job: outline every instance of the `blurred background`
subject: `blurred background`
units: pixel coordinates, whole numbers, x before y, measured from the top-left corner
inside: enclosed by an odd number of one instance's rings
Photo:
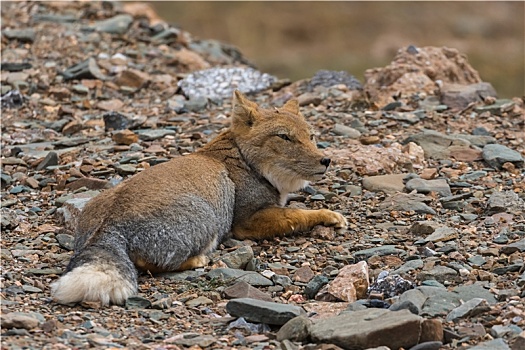
[[[399,48],[411,44],[418,46],[443,46],[452,47],[467,55],[469,62],[480,74],[482,79],[493,84],[500,97],[522,97],[525,93],[525,10],[523,1],[458,2],[382,2],[331,2],[327,1],[311,2],[213,2],[209,1],[175,2],[150,2],[164,20],[181,27],[198,39],[215,39],[237,46],[246,57],[262,71],[293,81],[313,76],[318,69],[346,70],[362,81],[365,69],[384,66],[391,62]]]

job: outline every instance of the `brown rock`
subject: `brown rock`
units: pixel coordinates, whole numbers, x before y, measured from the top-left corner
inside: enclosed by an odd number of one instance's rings
[[[264,301],[273,301],[271,297],[265,293],[254,287],[244,281],[238,281],[235,285],[228,287],[223,291],[224,297],[228,299],[243,298],[249,298],[256,299]]]
[[[246,336],[244,339],[248,344],[253,343],[259,342],[263,342],[269,340],[268,336],[267,336],[263,334],[256,334],[254,335]]]
[[[365,298],[368,289],[369,283],[368,264],[364,261],[352,265],[348,265],[342,268],[336,278],[326,286],[326,293],[332,296],[337,300],[341,300],[349,302],[353,302],[359,299]]]
[[[39,183],[35,178],[31,177],[30,177],[26,179],[25,178],[25,183],[30,186],[30,187],[35,189],[38,188],[39,188]]]
[[[417,235],[421,235],[425,236],[431,234],[435,231],[442,226],[440,223],[433,221],[417,221],[411,226],[410,231],[412,234]]]
[[[371,136],[361,136],[359,139],[360,142],[364,145],[370,145],[379,143],[381,140],[379,136],[373,135]]]
[[[425,73],[421,72],[407,72],[397,79],[389,88],[391,94],[396,96],[403,97],[409,97],[410,95],[419,93],[423,92],[433,96],[435,88],[437,87],[434,81],[428,77]],[[389,99],[387,99],[382,103],[386,104],[394,101]]]
[[[438,175],[438,170],[435,168],[427,168],[423,169],[420,175],[421,178],[426,180],[430,180],[436,178]]]
[[[15,328],[31,330],[39,325],[39,321],[35,318],[30,316],[19,313],[10,313],[6,314],[1,314],[1,322],[2,328],[7,329]]]
[[[62,133],[65,135],[71,135],[82,130],[83,126],[82,123],[76,120],[73,120],[65,125],[62,130]]]
[[[445,47],[425,47],[419,48],[410,46],[399,50],[393,61],[387,67],[370,69],[365,72],[365,79],[364,90],[373,102],[380,108],[395,100],[392,96],[396,96],[398,100],[408,98],[414,93],[424,92],[432,95],[436,86],[435,82],[440,81],[445,83],[472,84],[481,82],[479,75],[468,63],[466,57],[456,50]]]
[[[100,179],[83,177],[77,180],[66,185],[66,188],[70,190],[74,191],[80,188],[85,187],[91,190],[98,190],[102,189],[107,185],[108,181]]]
[[[464,326],[459,326],[457,330],[458,334],[462,337],[469,337],[475,339],[484,337],[486,334],[485,328],[482,324],[476,323],[478,324],[468,324]]]
[[[292,341],[301,342],[306,341],[309,335],[312,322],[308,317],[304,316],[299,316],[290,320],[282,326],[280,330],[276,333],[276,338],[279,342],[287,339]]]
[[[49,92],[49,95],[58,100],[64,100],[70,97],[71,96],[71,92],[68,88],[64,87],[53,87],[55,88],[51,88]]]
[[[323,319],[336,316],[347,309],[349,303],[345,302],[335,302],[315,301],[311,301],[301,305],[308,313],[313,314],[312,319]]]
[[[511,350],[520,350],[525,349],[525,331],[522,331],[514,340],[514,342],[511,347]]]
[[[69,170],[70,177],[71,176],[78,177],[80,178],[85,176],[80,170],[74,167]]]
[[[116,111],[120,110],[123,106],[124,104],[121,100],[117,99],[111,99],[113,100],[101,101],[97,104],[98,108],[103,110],[110,111]]]
[[[423,163],[425,158],[424,155],[424,151],[422,147],[413,142],[408,142],[402,149],[403,153],[407,155],[415,164],[421,164]]]
[[[315,106],[319,105],[322,101],[321,97],[317,94],[308,92],[303,94],[302,94],[298,97],[298,101],[300,106],[307,106],[311,104]]]
[[[151,146],[144,150],[145,153],[165,153],[168,151],[161,146],[157,144],[156,144],[151,145]]]
[[[312,230],[310,234],[312,238],[313,237],[318,237],[327,240],[331,240],[335,239],[335,234],[336,236],[335,230],[334,230],[329,227],[324,226],[320,225],[316,225]]]
[[[128,129],[123,129],[125,130],[119,130],[113,133],[112,138],[112,140],[116,143],[120,145],[130,145],[130,144],[138,142],[139,138],[139,136],[132,131]]]
[[[303,266],[295,271],[293,278],[294,281],[304,283],[308,283],[315,275],[311,268],[308,266]]]
[[[394,143],[386,147],[367,146],[358,144],[351,144],[347,147],[343,149],[326,148],[325,154],[335,160],[338,165],[351,168],[360,175],[366,175],[371,176],[381,174],[386,174],[399,173],[405,171],[413,172],[415,168],[422,168],[423,160],[406,153],[402,144]]]
[[[441,320],[437,319],[424,319],[421,325],[421,334],[419,342],[439,341],[443,341],[443,328]]]
[[[472,162],[476,161],[481,160],[483,159],[482,155],[482,151],[477,149],[471,149],[473,148],[462,146],[464,147],[450,147],[450,157],[451,157],[458,161],[467,162]]]
[[[172,63],[183,65],[187,70],[191,71],[200,70],[210,68],[210,64],[203,59],[200,55],[192,51],[182,48],[181,50],[177,51],[174,57],[174,62]]]
[[[42,324],[42,330],[47,333],[54,331],[57,327],[56,320],[48,320]]]
[[[114,82],[120,86],[126,86],[138,89],[142,88],[145,84],[151,80],[151,77],[147,73],[134,69],[127,69],[119,74],[119,75]]]
[[[5,81],[10,84],[12,84],[16,82],[17,81],[25,81],[29,78],[29,74],[28,74],[24,72],[4,72],[6,73],[2,73],[1,80],[1,81]]]
[[[130,14],[134,17],[140,17],[144,16],[148,18],[150,26],[154,26],[159,23],[165,23],[162,19],[157,13],[151,4],[143,3],[123,3],[122,5],[123,11]]]

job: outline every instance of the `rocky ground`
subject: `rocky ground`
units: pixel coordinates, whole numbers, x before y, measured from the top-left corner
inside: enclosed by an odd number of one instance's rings
[[[444,48],[403,47],[389,66],[368,70],[363,85],[346,73],[321,71],[310,79],[292,83],[260,73],[234,47],[192,38],[190,34],[157,20],[151,23],[143,6],[107,2],[19,2],[2,4],[2,198],[1,203],[2,251],[2,347],[8,349],[128,348],[133,349],[235,348],[268,349],[525,349],[525,235],[524,128],[523,99],[497,100],[496,93],[456,50]],[[300,99],[301,111],[318,132],[318,144],[334,162],[325,179],[290,197],[290,207],[328,208],[342,212],[350,222],[348,230],[340,234],[322,226],[298,236],[258,242],[227,240],[211,257],[210,265],[201,270],[140,277],[139,294],[122,305],[105,308],[93,303],[71,306],[57,305],[51,301],[49,284],[59,277],[71,254],[75,219],[88,198],[151,166],[194,151],[229,125],[231,90],[236,86],[264,106],[280,106],[292,97]]]

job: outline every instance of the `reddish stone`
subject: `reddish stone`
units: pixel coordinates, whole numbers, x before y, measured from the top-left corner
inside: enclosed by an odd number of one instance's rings
[[[314,273],[309,266],[304,266],[296,270],[293,276],[293,280],[297,282],[308,283],[315,275]]]

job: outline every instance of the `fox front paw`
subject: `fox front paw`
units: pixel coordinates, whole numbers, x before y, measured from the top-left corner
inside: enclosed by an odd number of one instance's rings
[[[321,209],[320,212],[322,219],[322,220],[321,224],[328,227],[334,227],[337,232],[339,232],[347,228],[347,221],[345,217],[341,214],[327,209]]]

